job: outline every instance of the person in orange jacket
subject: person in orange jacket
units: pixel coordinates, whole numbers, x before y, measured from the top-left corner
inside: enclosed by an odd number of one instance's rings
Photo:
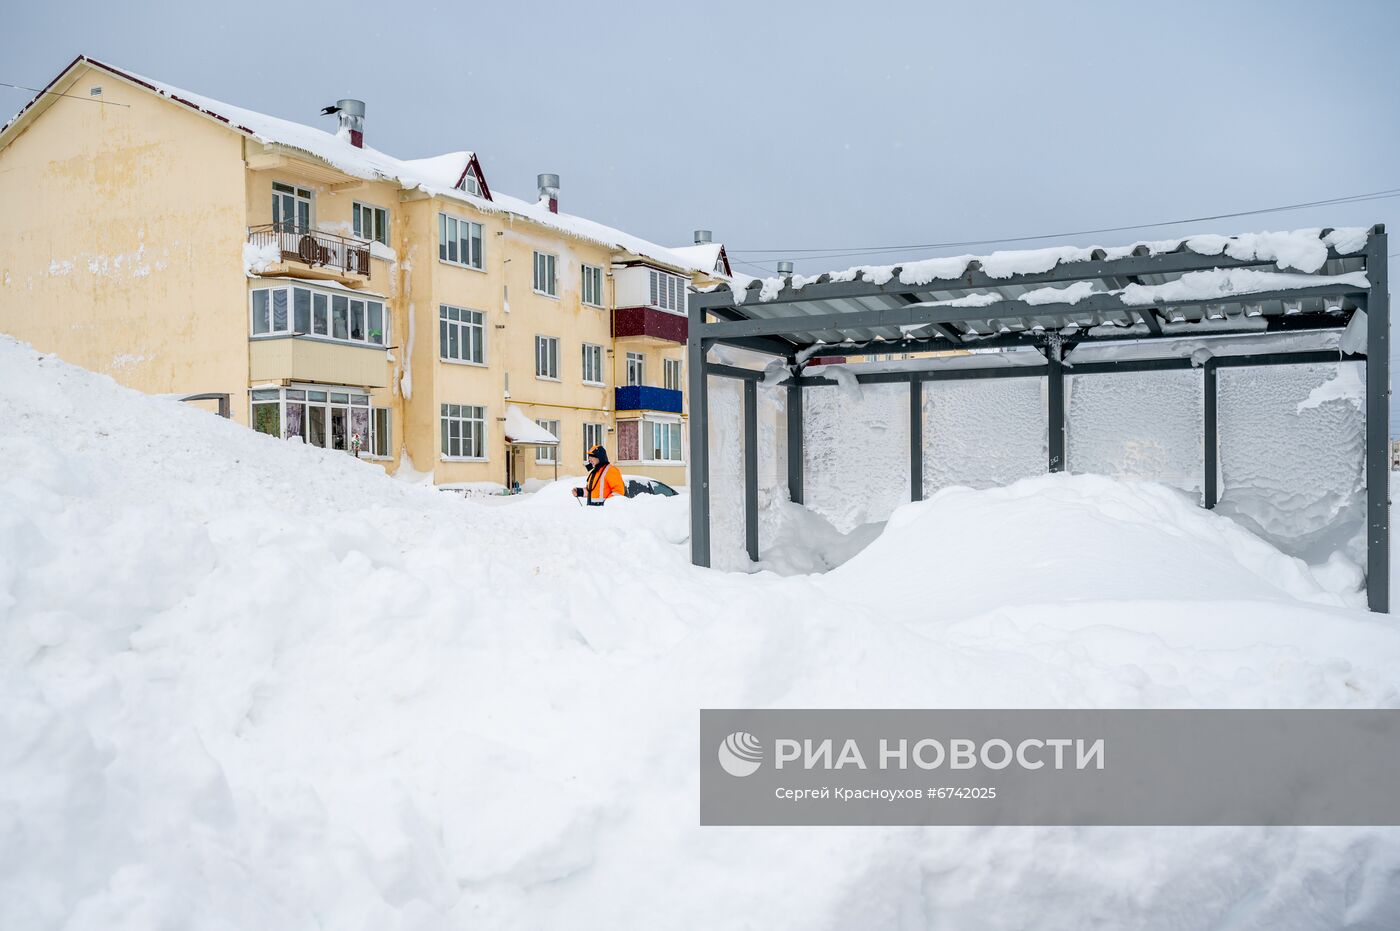
[[[596,445],[587,452],[589,474],[584,488],[573,488],[574,497],[585,497],[585,503],[590,506],[602,506],[607,499],[615,495],[626,497],[625,485],[621,473],[617,466],[610,463],[605,448],[600,445]]]

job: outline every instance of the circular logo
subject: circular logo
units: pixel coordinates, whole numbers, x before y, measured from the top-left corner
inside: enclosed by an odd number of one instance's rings
[[[754,736],[746,732],[735,732],[727,736],[722,742],[718,751],[718,760],[723,769],[732,776],[745,777],[756,771],[761,764],[763,755],[761,742]]]

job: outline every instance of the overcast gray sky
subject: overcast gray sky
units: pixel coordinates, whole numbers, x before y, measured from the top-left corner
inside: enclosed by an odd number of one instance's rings
[[[770,269],[777,259],[820,249],[845,250],[1091,229],[1215,214],[1399,188],[1400,4],[1383,2],[1295,3],[730,3],[364,3],[348,0],[320,4],[155,2],[123,4],[78,0],[64,5],[15,4],[8,11],[0,81],[39,87],[82,52],[186,88],[275,115],[332,127],[317,109],[345,95],[366,99],[369,143],[404,158],[473,147],[495,188],[528,197],[538,171],[561,174],[563,207],[663,243],[686,243],[694,227],[713,228],[736,258]],[[1396,199],[1191,225],[1216,232],[1400,220]],[[1066,239],[1111,244],[1187,231],[1173,228]],[[799,261],[798,269],[813,272],[872,259],[845,257]],[[28,95],[0,87],[2,109],[13,113]],[[877,260],[990,248],[888,252]]]

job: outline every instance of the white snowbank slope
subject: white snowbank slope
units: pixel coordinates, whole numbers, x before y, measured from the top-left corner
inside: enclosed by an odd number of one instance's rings
[[[1379,928],[1400,926],[1400,833],[1393,829],[702,829],[697,826],[696,737],[699,707],[1394,706],[1400,703],[1400,639],[1391,622],[1340,606],[1299,566],[1171,492],[1087,477],[1052,477],[989,492],[951,491],[895,514],[884,537],[825,577],[728,576],[687,566],[683,499],[642,499],[582,510],[557,486],[506,508],[399,483],[344,455],[281,443],[174,402],[146,398],[0,338],[0,928],[35,929],[714,927],[795,928]]]

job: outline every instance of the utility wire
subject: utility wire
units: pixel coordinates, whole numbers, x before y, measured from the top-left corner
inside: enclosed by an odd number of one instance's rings
[[[1131,231],[1290,211],[1322,206],[1356,203],[1400,197],[1400,187],[1368,193],[1238,212],[1151,223],[1026,236],[875,247],[840,247],[809,249],[729,249],[731,255],[779,254],[796,260],[842,258],[902,251],[940,249],[1069,238],[1079,236]]]
[[[0,86],[40,94],[45,94],[98,103],[111,106],[117,106],[129,108],[129,104],[118,103],[107,101],[98,97],[85,97],[4,82],[0,82]]]

